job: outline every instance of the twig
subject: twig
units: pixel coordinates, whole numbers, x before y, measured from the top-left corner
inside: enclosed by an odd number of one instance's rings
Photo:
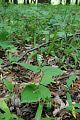
[[[51,43],[51,41],[50,41],[46,43],[43,43],[37,47],[33,48],[32,48],[24,53],[19,59],[18,62],[26,55],[27,55],[27,53],[31,52],[44,46]],[[68,39],[72,37],[74,37],[73,33],[72,35],[68,36],[66,36],[67,38]],[[64,37],[60,37],[58,38],[57,39],[61,40],[66,38]],[[76,37],[76,34],[75,35]]]
[[[31,52],[40,48],[52,42],[50,42],[50,41],[46,43],[44,43],[42,44],[37,47],[33,48],[32,48],[24,53],[18,60],[18,62],[26,55],[30,52]]]
[[[21,61],[22,58],[30,52],[31,52],[40,48],[44,46],[46,46],[46,45],[51,43],[51,41],[50,41],[46,43],[43,43],[37,47],[33,48],[32,48],[24,53],[18,60],[17,62]],[[77,33],[75,34],[73,34],[69,36],[66,36],[67,38],[68,39],[73,37],[77,35]],[[7,67],[11,65],[10,63],[9,63],[5,65],[1,65],[1,68]],[[57,39],[61,40],[66,38],[64,37],[60,37],[58,38]]]
[[[70,72],[72,73],[65,73],[65,75],[60,76],[55,79],[62,81],[60,80],[62,80],[67,78],[71,75],[75,74],[76,76],[80,76],[80,70],[76,70],[74,71]]]
[[[50,41],[46,43],[43,43],[37,47],[33,48],[32,48],[24,53],[18,60],[17,62],[19,62],[23,57],[29,53],[42,47],[50,43]],[[9,67],[11,64],[9,63],[5,65],[1,65],[1,68]]]

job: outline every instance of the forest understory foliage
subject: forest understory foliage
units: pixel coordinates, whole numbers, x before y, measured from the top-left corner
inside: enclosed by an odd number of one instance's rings
[[[64,6],[60,5],[58,6],[54,6],[46,4],[31,5],[9,5],[5,4],[7,5],[0,6],[0,120],[80,120],[80,6]]]

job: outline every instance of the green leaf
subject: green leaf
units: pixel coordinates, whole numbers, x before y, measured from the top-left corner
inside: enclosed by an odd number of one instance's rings
[[[40,98],[44,99],[42,100],[49,99],[51,97],[51,93],[48,88],[42,85],[39,85]]]
[[[10,113],[10,111],[6,103],[3,99],[0,99],[0,109],[4,111],[6,113],[0,113],[0,120],[15,120],[13,119],[18,120],[23,120],[21,119],[15,115]]]
[[[16,51],[16,47],[9,42],[8,41],[6,42],[7,41],[3,42],[1,40],[0,45],[3,49],[8,49],[12,50],[15,49]]]
[[[54,80],[53,80],[51,75],[46,74],[45,73],[42,77],[40,84],[45,85],[45,86],[51,83],[52,82],[54,82]]]
[[[14,120],[12,118],[12,114],[10,113],[6,113],[2,114],[1,112],[0,116],[0,120]]]
[[[67,106],[66,109],[67,110],[69,111],[72,110],[72,106]]]
[[[34,84],[29,84],[31,85],[27,85],[24,89],[21,94],[21,99],[22,103],[27,103],[36,102],[40,100],[40,92],[38,86],[37,86]]]
[[[17,114],[6,113],[2,114],[4,113],[0,113],[0,120],[24,120],[19,117],[15,115]]]
[[[72,84],[76,79],[77,78],[76,75],[72,75],[68,78],[70,79],[67,79],[66,84],[67,82],[67,86],[69,89]]]
[[[53,39],[54,38],[54,34],[50,34],[50,38]]]
[[[40,83],[43,85],[47,85],[51,83],[51,82],[55,82],[54,81],[52,78],[53,76],[57,76],[62,74],[63,73],[61,69],[57,68],[54,68],[50,66],[45,66],[41,68],[41,69],[43,73],[43,75]]]
[[[17,62],[19,59],[19,57],[17,57],[13,56],[10,52],[7,57],[9,58],[7,59],[11,62],[9,63],[13,63],[12,64]]]
[[[77,64],[78,60],[76,53],[73,57],[73,58],[75,62],[75,66]]]
[[[48,50],[48,54],[50,54],[52,50],[53,49],[55,44],[54,44],[57,37],[57,32],[55,32],[53,37],[52,40],[51,44],[49,46]]]
[[[80,104],[76,102],[74,105],[75,107],[80,108]]]
[[[64,72],[59,68],[54,68],[50,66],[44,66],[44,68],[43,66],[41,70],[44,72],[42,73],[44,73],[51,76],[55,76],[54,77],[62,74]]]
[[[80,113],[80,109],[76,109],[75,112]]]
[[[11,92],[13,91],[14,86],[11,81],[4,79],[6,80],[3,80],[4,83],[7,89]]]
[[[3,99],[0,99],[0,109],[1,109],[6,113],[10,113],[10,111],[6,103]]]
[[[71,96],[67,91],[67,100],[70,108],[71,107],[72,109],[72,101]]]
[[[3,64],[3,59],[0,58],[0,65]]]
[[[28,69],[34,72],[35,73],[39,72],[40,70],[38,66],[34,66],[30,64],[24,63],[18,63],[18,64],[26,69]]]
[[[44,99],[44,100],[51,97],[51,93],[50,93],[49,89],[44,86],[40,85],[39,86],[34,84],[29,84],[31,85],[27,85],[24,89],[21,94],[21,99],[22,103],[30,103],[40,101],[40,99]],[[46,94],[45,95],[45,93],[46,93]]]
[[[12,118],[11,116],[12,119],[9,120],[24,120],[22,118],[17,116],[16,114],[12,114]]]
[[[35,120],[41,120],[41,116],[43,108],[42,104],[40,102],[36,113]]]

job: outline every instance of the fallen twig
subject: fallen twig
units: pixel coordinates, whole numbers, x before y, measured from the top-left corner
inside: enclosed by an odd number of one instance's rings
[[[43,43],[37,47],[33,48],[32,48],[24,53],[18,60],[18,62],[26,55],[31,52],[40,48],[50,43],[50,41],[46,43]]]
[[[38,47],[32,48],[24,53],[18,60],[17,62],[21,61],[21,58],[22,60],[24,56],[33,51],[38,49],[51,43],[53,41],[48,41],[50,42],[40,44]],[[76,38],[77,33],[75,34],[73,34],[69,36],[65,36],[68,37],[65,39],[67,39],[71,38],[75,36]],[[1,65],[1,68],[8,67],[12,64],[9,63],[5,65]],[[64,37],[60,37],[58,38],[57,39],[61,40],[66,38]]]
[[[24,53],[18,60],[17,62],[19,62],[23,57],[29,53],[42,47],[50,43],[50,41],[46,43],[43,43],[37,47],[33,48],[32,48]],[[9,63],[5,65],[1,65],[1,68],[8,67],[12,64]]]

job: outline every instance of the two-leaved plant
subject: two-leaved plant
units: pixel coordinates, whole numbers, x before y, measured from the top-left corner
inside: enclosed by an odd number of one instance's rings
[[[34,72],[35,73],[41,72],[42,74],[41,80],[40,80],[39,84],[34,83],[28,84],[25,86],[21,94],[21,103],[32,103],[36,102],[40,104],[39,105],[36,113],[35,120],[41,120],[41,116],[43,108],[44,102],[49,103],[51,98],[51,93],[48,87],[47,86],[48,84],[53,83],[54,83],[54,81],[52,77],[60,75],[63,73],[61,69],[57,68],[54,68],[50,66],[46,66],[42,67],[38,66],[34,66],[30,64],[23,63],[19,63],[17,64],[23,67],[23,68],[28,69]]]

